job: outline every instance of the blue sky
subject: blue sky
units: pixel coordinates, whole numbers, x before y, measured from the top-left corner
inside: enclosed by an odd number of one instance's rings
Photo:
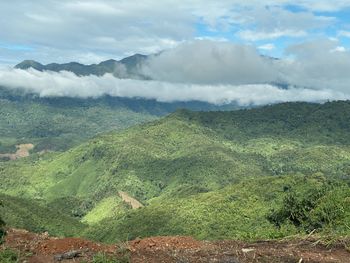
[[[262,54],[280,58],[286,56],[285,50],[296,44],[319,39],[330,39],[336,43],[338,52],[350,50],[350,1],[342,0],[300,0],[292,1],[286,0],[250,1],[236,0],[208,1],[190,0],[178,1],[168,0],[160,1],[150,0],[136,1],[89,0],[83,1],[69,0],[40,0],[34,1],[14,0],[0,2],[0,22],[2,26],[0,33],[0,63],[12,65],[26,59],[34,59],[43,63],[76,61],[84,63],[92,63],[111,58],[118,59],[136,53],[149,54],[173,48],[182,43],[200,39],[208,39],[219,42],[223,41],[253,46]]]

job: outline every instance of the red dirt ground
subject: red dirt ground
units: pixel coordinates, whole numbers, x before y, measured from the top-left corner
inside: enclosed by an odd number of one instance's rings
[[[246,243],[238,241],[218,241],[214,242],[202,241],[198,241],[190,237],[179,236],[173,237],[154,237],[136,240],[130,242],[122,245],[105,245],[96,243],[78,238],[66,238],[62,239],[50,237],[46,234],[35,234],[22,230],[9,229],[3,247],[12,248],[20,251],[23,257],[21,262],[34,263],[48,263],[55,262],[53,256],[74,250],[79,250],[81,253],[81,257],[69,260],[60,261],[65,263],[72,262],[90,261],[95,253],[102,252],[116,258],[129,254],[131,263],[203,263],[253,263],[257,262],[270,263],[302,263],[307,262],[314,263],[318,262],[323,263],[350,263],[350,252],[341,244],[328,247],[322,245],[314,239],[310,238],[302,240],[284,241],[267,241],[252,243]]]

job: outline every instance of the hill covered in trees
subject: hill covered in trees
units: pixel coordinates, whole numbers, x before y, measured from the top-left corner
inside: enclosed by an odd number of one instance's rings
[[[167,117],[120,131],[101,134],[86,142],[65,152],[36,155],[12,162],[5,162],[0,165],[0,188],[5,200],[19,196],[27,200],[36,200],[40,205],[57,212],[58,216],[69,217],[84,225],[79,234],[95,239],[110,242],[154,235],[190,235],[202,239],[245,239],[252,240],[284,237],[293,234],[315,232],[336,235],[349,235],[349,229],[346,224],[350,219],[349,201],[350,195],[349,185],[350,159],[349,134],[350,102],[339,101],[324,104],[286,103],[248,110],[207,112],[195,112],[187,110],[179,110]],[[125,192],[142,203],[144,207],[133,210],[118,194],[119,190]],[[20,225],[9,206],[4,202],[3,213],[9,224],[15,226]],[[31,224],[27,227],[35,230]]]

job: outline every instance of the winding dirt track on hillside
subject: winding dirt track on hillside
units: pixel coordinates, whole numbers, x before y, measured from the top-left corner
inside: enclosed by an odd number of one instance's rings
[[[6,247],[15,249],[21,251],[22,259],[18,262],[39,263],[51,263],[55,262],[53,258],[59,254],[71,251],[81,251],[80,257],[61,261],[65,263],[80,262],[91,262],[92,256],[101,251],[114,258],[120,258],[128,255],[131,263],[235,263],[313,263],[350,263],[350,253],[344,242],[329,246],[323,245],[313,237],[309,237],[306,239],[275,241],[266,241],[251,243],[247,243],[239,241],[218,241],[214,242],[202,241],[198,241],[190,237],[183,236],[163,237],[153,237],[135,240],[121,245],[106,245],[93,242],[78,238],[65,238],[61,239],[50,237],[46,234],[35,234],[22,230],[10,229],[5,240],[5,244],[0,247],[0,250]],[[349,247],[349,239],[347,243]]]
[[[17,150],[16,153],[14,153],[0,154],[0,158],[7,158],[10,160],[15,160],[21,158],[27,157],[31,154],[28,152],[34,148],[34,145],[30,143],[27,144],[22,144],[16,145]]]
[[[139,201],[132,197],[127,193],[122,191],[118,191],[118,194],[122,199],[125,203],[129,204],[132,208],[133,209],[137,209],[143,207],[143,206]]]

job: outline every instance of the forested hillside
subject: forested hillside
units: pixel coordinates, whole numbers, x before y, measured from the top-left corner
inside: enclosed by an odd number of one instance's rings
[[[162,119],[129,128],[123,131],[102,134],[66,152],[32,156],[28,158],[0,164],[0,188],[2,193],[8,196],[20,196],[29,200],[34,199],[63,216],[67,216],[85,224],[84,230],[79,233],[91,238],[109,242],[153,235],[190,235],[203,239],[218,239],[227,238],[252,239],[273,238],[314,231],[323,234],[342,235],[349,234],[347,223],[350,219],[350,194],[349,185],[350,159],[349,135],[350,102],[333,102],[324,104],[288,103],[247,110],[224,112],[196,112],[180,110]],[[125,192],[142,203],[145,207],[133,210],[118,194],[119,190]],[[5,203],[4,212],[9,224],[19,226],[15,216],[9,217],[9,206]],[[15,210],[11,208],[11,215],[15,214]]]
[[[120,130],[141,123],[153,120],[170,113],[180,108],[185,108],[197,110],[234,109],[237,105],[230,105],[218,106],[200,102],[185,102],[161,103],[154,100],[149,100],[138,98],[132,99],[106,96],[101,98],[96,98],[84,99],[63,97],[41,98],[34,94],[28,94],[21,90],[12,90],[0,87],[0,154],[13,153],[16,151],[16,145],[29,143],[34,144],[33,152],[50,151],[62,151],[83,142],[97,134],[101,133],[105,133],[112,130]]]

